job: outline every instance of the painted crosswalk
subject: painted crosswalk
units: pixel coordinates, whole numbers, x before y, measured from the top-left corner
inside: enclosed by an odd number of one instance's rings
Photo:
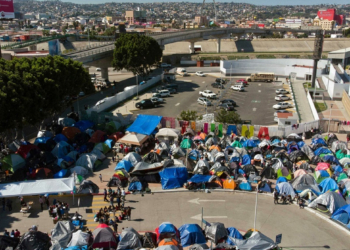
[[[104,201],[104,197],[102,196],[94,196],[92,202],[91,206],[89,207],[92,211],[92,213],[87,214],[86,223],[86,227],[92,230],[96,227],[97,227],[99,223],[94,221],[94,216],[98,211],[100,208],[104,208],[106,205],[108,208],[109,204],[109,203]]]

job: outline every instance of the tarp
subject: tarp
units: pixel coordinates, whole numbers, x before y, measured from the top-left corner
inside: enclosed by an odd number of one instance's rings
[[[158,116],[142,114],[138,114],[137,118],[133,123],[126,131],[133,132],[145,135],[151,135],[160,122],[162,118],[162,116]]]
[[[118,142],[128,144],[140,146],[150,137],[147,135],[142,134],[138,133],[130,133],[128,134],[127,134],[120,139],[119,138]]]
[[[255,250],[253,249],[265,250],[274,249],[276,246],[273,240],[271,239],[259,232],[253,232],[249,238],[247,239],[241,239],[229,237],[229,238],[237,247],[237,249],[242,250]]]
[[[0,184],[0,197],[10,197],[36,195],[48,194],[55,193],[71,193],[75,186],[74,182],[74,178],[64,178],[60,179],[52,179],[38,180],[22,182],[16,182],[5,184]]]
[[[131,249],[142,248],[142,244],[140,240],[140,236],[137,231],[132,228],[126,227],[121,233],[119,237],[120,239],[120,241],[118,245],[118,250]]]
[[[331,218],[334,220],[341,222],[343,224],[348,225],[350,221],[350,205],[348,204],[336,210],[333,214]],[[348,227],[349,229],[349,226]]]
[[[327,178],[323,180],[319,185],[321,192],[322,193],[324,193],[328,191],[328,190],[332,190],[334,191],[338,189],[338,186],[336,181],[331,178]]]
[[[288,182],[284,182],[282,183],[278,183],[276,186],[276,190],[281,194],[286,193],[286,195],[291,195],[292,199],[293,198],[295,197],[295,193],[293,187]]]
[[[30,230],[30,231],[25,233],[22,237],[20,243],[16,249],[23,250],[49,250],[51,244],[51,240],[47,233],[45,233],[38,231],[34,231]]]
[[[133,167],[130,161],[125,160],[121,160],[123,161],[118,162],[114,170],[125,169],[128,173],[132,167]]]
[[[235,244],[231,241],[231,239],[229,238],[242,239],[243,241],[243,236],[241,234],[237,229],[233,227],[229,227],[228,229],[227,227],[228,235],[229,236],[231,237],[228,237],[227,242],[228,244],[233,245]]]
[[[58,221],[55,226],[51,233],[51,240],[54,241],[52,242],[57,241],[62,248],[66,247],[71,239],[72,234],[75,229],[71,221],[65,220],[63,221]]]
[[[331,214],[337,210],[337,209],[346,205],[347,204],[345,200],[344,200],[342,196],[335,192],[330,191],[323,194],[318,197],[309,204],[308,207],[315,208],[317,207],[317,204],[320,204],[327,207]]]
[[[305,175],[301,175],[294,179],[291,183],[292,187],[297,191],[302,191],[306,189],[310,189],[316,192],[320,192],[318,185],[315,179],[312,175],[308,174],[303,174]]]
[[[212,176],[210,175],[205,175],[197,174],[193,176],[188,180],[188,182],[195,183],[206,183],[210,181],[208,180],[210,180]]]
[[[179,228],[181,244],[184,248],[185,247],[198,243],[199,244],[206,243],[206,241],[205,237],[202,232],[202,229],[196,224],[184,224]]]
[[[85,120],[81,120],[79,121],[75,123],[74,123],[73,127],[77,127],[80,131],[86,131],[88,129],[93,127],[94,125],[91,121]]]
[[[187,168],[185,167],[170,167],[172,168],[167,168],[158,173],[160,174],[161,178],[162,189],[173,189],[183,187],[183,186],[187,181],[188,175]]]

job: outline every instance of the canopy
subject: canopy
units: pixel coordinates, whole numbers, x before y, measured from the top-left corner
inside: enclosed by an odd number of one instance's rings
[[[162,118],[162,116],[158,116],[142,114],[139,114],[137,118],[133,123],[126,131],[133,132],[145,135],[151,135],[160,122]]]
[[[128,133],[130,134],[126,134],[125,136],[118,140],[118,142],[128,144],[140,146],[148,139],[148,136],[144,134],[132,133]]]
[[[60,179],[49,179],[32,181],[20,182],[16,182],[5,184],[0,184],[0,197],[16,197],[21,196],[38,195],[56,193],[63,193],[72,192],[75,186],[74,182],[74,178],[64,178]]]
[[[167,128],[164,128],[160,129],[158,133],[154,136],[157,138],[158,137],[171,137],[178,138],[178,134],[175,131],[175,129]]]
[[[159,172],[161,179],[162,189],[171,189],[183,187],[187,180],[188,176],[187,168],[185,167],[169,167],[171,168],[166,168]]]
[[[199,244],[206,243],[206,241],[205,237],[202,232],[201,228],[196,224],[184,224],[179,228],[181,244],[184,248],[185,247],[198,243]]]

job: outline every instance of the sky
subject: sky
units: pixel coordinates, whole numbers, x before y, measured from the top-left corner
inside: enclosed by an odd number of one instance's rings
[[[267,0],[263,1],[259,0],[242,0],[238,1],[234,1],[232,2],[243,3],[247,3],[259,5],[301,5],[308,4],[306,5],[319,4],[348,4],[350,1],[348,0],[335,0],[331,1],[327,0],[292,0],[294,1],[286,0]],[[182,0],[177,1],[171,0],[172,1],[152,0],[117,0],[119,1],[111,0],[63,0],[61,1],[67,2],[71,2],[81,4],[92,4],[96,3],[115,2],[132,2],[136,3],[155,2],[182,2]],[[204,1],[200,0],[184,0],[187,2],[194,2],[201,3]],[[230,2],[232,1],[226,0],[216,0],[216,2]],[[212,2],[212,0],[206,0],[206,2]]]

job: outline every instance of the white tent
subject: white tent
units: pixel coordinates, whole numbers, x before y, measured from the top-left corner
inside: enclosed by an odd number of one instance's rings
[[[5,184],[0,184],[0,197],[16,197],[21,196],[38,195],[54,193],[63,193],[72,192],[74,188],[74,178],[62,178],[60,179],[50,179],[30,181],[21,182],[17,182]]]
[[[158,137],[172,137],[177,139],[178,138],[178,134],[175,129],[169,128],[164,128],[160,129],[158,133],[154,136],[157,138]]]
[[[74,233],[73,232],[72,238],[70,242],[67,246],[67,247],[76,246],[83,246],[88,245],[90,236],[88,233],[83,232],[80,230],[79,230]]]
[[[136,145],[140,146],[141,145],[148,139],[148,136],[146,135],[135,133],[130,133],[126,135],[125,136],[118,140],[118,142],[127,144]]]

